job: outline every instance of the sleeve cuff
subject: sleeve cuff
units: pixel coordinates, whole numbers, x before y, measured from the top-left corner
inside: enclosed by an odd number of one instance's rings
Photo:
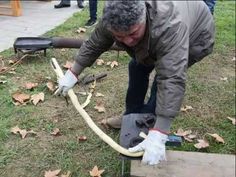
[[[80,74],[84,69],[85,67],[82,66],[75,61],[71,69],[71,72],[72,70],[73,74],[77,75],[81,75]]]

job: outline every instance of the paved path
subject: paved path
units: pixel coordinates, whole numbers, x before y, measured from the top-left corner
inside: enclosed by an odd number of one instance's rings
[[[73,13],[77,12],[81,9],[78,9],[76,1],[71,1],[71,8],[54,9],[54,5],[58,3],[58,1],[21,1],[23,15],[18,17],[4,16],[0,15],[0,52],[5,50],[13,46],[14,40],[18,37],[24,37],[39,36],[61,24],[74,14]]]

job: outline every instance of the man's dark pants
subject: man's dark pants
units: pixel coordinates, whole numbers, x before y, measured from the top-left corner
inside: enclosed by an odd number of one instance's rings
[[[149,78],[150,74],[154,68],[154,65],[148,66],[138,63],[133,57],[129,63],[129,79],[128,88],[126,96],[126,110],[124,114],[124,115],[132,113],[151,113],[155,114],[156,102],[156,98],[157,86],[156,75],[154,78],[153,84],[152,84],[150,97],[146,104],[144,101],[148,89],[149,83]],[[197,59],[191,55],[189,55],[188,69],[190,67],[197,62],[201,60],[201,59],[206,56],[200,56],[202,57]]]
[[[89,0],[89,4],[90,14],[90,18],[91,20],[95,20],[96,22],[97,18],[97,0]]]

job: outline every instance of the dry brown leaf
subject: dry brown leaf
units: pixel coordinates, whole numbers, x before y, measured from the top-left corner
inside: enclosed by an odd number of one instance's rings
[[[32,95],[31,98],[31,100],[35,106],[36,105],[41,101],[44,101],[44,94],[45,93],[41,92],[40,93]]]
[[[81,143],[81,141],[86,141],[87,139],[87,137],[85,136],[79,136],[78,139]]]
[[[60,173],[61,169],[56,169],[58,170],[50,171],[52,170],[46,171],[45,172],[44,177],[58,177],[59,173]]]
[[[188,137],[186,138],[193,139],[194,139],[198,136],[191,134],[186,136]]]
[[[4,80],[0,80],[0,84],[5,84],[7,81]]]
[[[207,134],[215,138],[216,141],[224,144],[225,142],[223,138],[217,134],[216,133],[212,134],[208,133]]]
[[[78,33],[85,33],[86,31],[86,29],[81,27],[80,26],[78,30],[75,31]]]
[[[53,83],[53,82],[50,81],[46,83],[47,88],[51,91],[54,92],[55,88],[55,87]]]
[[[12,97],[13,99],[21,104],[23,104],[30,99],[30,95],[19,92],[17,92],[13,94]]]
[[[198,149],[201,149],[209,147],[209,145],[208,141],[201,139],[196,140],[199,142],[195,144],[194,143],[194,147]]]
[[[60,129],[59,128],[55,128],[54,128],[52,133],[51,131],[51,135],[57,136],[61,134],[60,131]]]
[[[175,134],[174,132],[175,135],[184,137],[185,136],[186,136],[192,133],[192,131],[191,130],[187,130],[185,131],[181,128],[179,128]]]
[[[27,82],[29,83],[25,83],[24,87],[29,90],[30,90],[38,86],[38,83],[37,83]]]
[[[3,67],[5,66],[1,67],[0,68],[0,72],[2,72],[8,69],[8,67]]]
[[[67,174],[64,175],[63,173],[61,176],[62,177],[70,177],[71,173],[72,172],[68,171]]]
[[[113,68],[119,65],[117,61],[112,61],[110,65],[111,68]]]
[[[16,74],[16,72],[14,71],[10,71],[7,73],[12,74]]]
[[[105,108],[103,104],[101,103],[97,103],[97,104],[94,108],[100,113],[105,112]]]
[[[105,64],[108,66],[112,65],[111,64],[111,61],[110,61]]]
[[[235,118],[227,117],[227,119],[231,120],[233,125],[236,125],[236,121]]]
[[[96,62],[97,65],[100,66],[104,64],[105,63],[104,60],[100,59],[97,59]]]
[[[226,77],[221,77],[220,80],[223,81],[227,81],[229,79]]]
[[[10,131],[12,133],[17,134],[21,129],[17,126],[13,127],[12,127]]]
[[[20,135],[21,135],[22,139],[24,139],[28,133],[27,130],[23,129],[19,131]]]
[[[101,93],[97,92],[95,96],[98,97],[103,97],[105,96]]]
[[[18,132],[21,136],[23,140],[25,138],[27,134],[31,133],[32,134],[38,134],[32,130],[28,131],[24,129],[21,129],[17,126],[13,127],[12,127],[10,131],[11,132],[15,134],[18,134]]]
[[[95,177],[101,177],[101,174],[106,170],[99,170],[97,166],[93,166],[95,167],[91,170],[93,171],[88,172],[90,173],[90,176]]]
[[[184,139],[189,142],[193,142],[194,141],[186,136],[184,136]]]
[[[187,106],[182,107],[180,111],[185,112],[189,111],[187,110],[192,110],[194,108],[191,106],[185,105]]]
[[[184,136],[184,139],[189,142],[193,142],[193,139],[197,138],[196,137],[196,135],[195,135],[189,134],[191,135]]]
[[[73,63],[68,61],[65,62],[67,63],[63,65],[64,68],[69,69],[72,67]]]
[[[12,60],[8,60],[8,64],[11,65],[15,64],[18,60],[16,59]]]

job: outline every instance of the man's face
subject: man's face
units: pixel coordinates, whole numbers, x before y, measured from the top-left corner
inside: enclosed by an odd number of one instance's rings
[[[145,21],[144,23],[136,24],[132,26],[131,26],[129,30],[124,32],[125,31],[117,31],[111,30],[111,31],[113,35],[118,41],[123,43],[129,47],[132,47],[136,45],[140,42],[143,37],[145,33],[146,25]]]

